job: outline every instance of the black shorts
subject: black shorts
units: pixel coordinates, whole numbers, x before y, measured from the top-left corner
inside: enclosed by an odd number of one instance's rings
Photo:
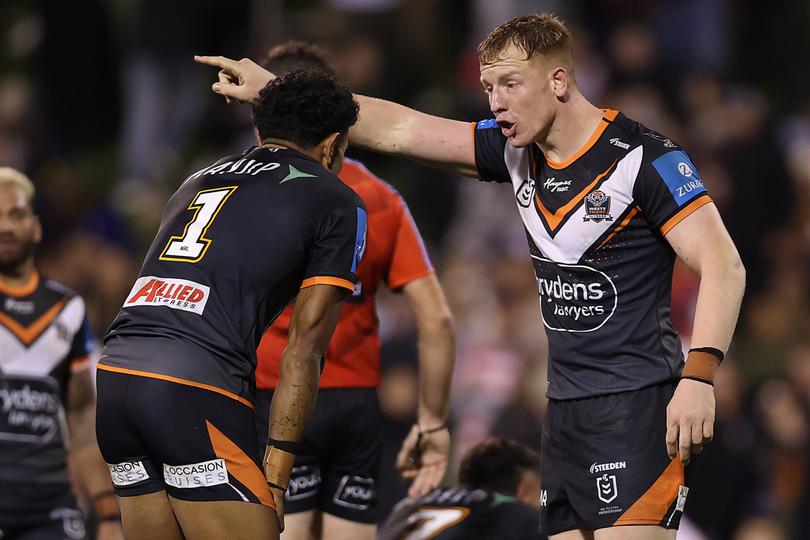
[[[376,388],[332,388],[319,390],[315,408],[306,429],[301,450],[296,458],[285,500],[285,513],[294,513],[317,509],[338,517],[360,523],[376,523],[378,469],[382,449],[381,418]],[[273,391],[258,391],[256,403],[256,419],[260,445],[265,446],[267,438],[269,409]]]
[[[123,374],[99,370],[97,382],[98,389],[96,429],[100,450],[109,467],[116,494],[123,497],[141,495],[165,490],[170,496],[187,501],[242,501],[273,506],[269,488],[261,469],[252,409],[239,401],[210,390],[149,377]]]
[[[2,489],[0,489],[0,537],[4,540],[82,540],[86,538],[85,520],[83,515],[78,509],[70,484],[56,484],[22,483],[1,481]]]
[[[674,392],[674,383],[667,383],[635,391],[577,400],[550,400],[546,414],[542,441],[540,530],[547,535],[574,529],[592,530],[619,525],[654,525],[677,530],[688,490],[684,480],[684,468],[678,459],[669,460],[666,447],[666,408]]]

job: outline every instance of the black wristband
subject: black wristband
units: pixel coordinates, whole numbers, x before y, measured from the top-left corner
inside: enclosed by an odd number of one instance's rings
[[[447,429],[447,424],[448,423],[444,422],[438,426],[424,430],[417,424],[419,431],[419,435],[425,435],[434,433],[442,430]]]
[[[711,381],[695,377],[687,376],[683,376],[682,375],[681,380],[686,379],[692,380],[707,384],[713,387],[714,386],[713,381]]]
[[[718,358],[721,363],[724,358],[724,353],[720,350],[716,348],[712,347],[698,347],[689,349],[689,352],[703,352],[709,354]]]
[[[267,445],[289,453],[297,455],[300,449],[300,443],[292,441],[283,441],[274,439],[269,437],[267,441]]]
[[[271,482],[268,481],[268,485],[272,488],[280,490],[284,492],[286,492],[286,488],[275,483]]]

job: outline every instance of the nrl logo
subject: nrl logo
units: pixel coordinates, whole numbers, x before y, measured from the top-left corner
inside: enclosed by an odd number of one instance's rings
[[[585,215],[582,221],[592,221],[598,223],[602,221],[613,221],[613,218],[610,214],[610,197],[600,190],[595,190],[586,196],[585,201]]]
[[[617,482],[616,476],[604,474],[604,475],[596,480],[598,498],[606,504],[611,502],[616,499],[618,495]]]
[[[517,203],[523,208],[527,208],[530,206],[535,190],[535,180],[528,178],[523,180],[515,195]]]

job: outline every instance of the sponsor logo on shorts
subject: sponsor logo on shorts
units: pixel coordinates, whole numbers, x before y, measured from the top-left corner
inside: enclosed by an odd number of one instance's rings
[[[608,275],[589,266],[557,263],[549,259],[533,256],[534,260],[544,324],[548,329],[567,332],[590,332],[601,328],[613,314],[617,305],[617,289]]]
[[[319,471],[307,466],[302,466],[298,467],[293,467],[287,491],[284,499],[292,501],[303,499],[317,495],[322,481]]]
[[[547,507],[548,503],[548,493],[546,489],[542,489],[541,491],[540,498],[540,507]]]
[[[83,516],[78,510],[71,508],[54,508],[49,514],[49,519],[54,521],[61,520],[65,536],[70,539],[85,539],[86,533]]]
[[[107,464],[110,471],[113,486],[122,487],[138,483],[149,478],[149,475],[142,461],[129,461],[113,464]]]
[[[594,190],[585,197],[585,214],[582,221],[591,221],[597,223],[604,221],[613,221],[613,218],[610,214],[610,205],[611,197],[599,190]]]
[[[367,510],[375,500],[375,484],[374,479],[351,475],[344,475],[341,480],[338,488],[333,498],[333,502],[341,506],[358,510]]]
[[[676,510],[682,512],[683,512],[685,507],[686,501],[688,494],[689,488],[680,484],[679,487],[678,496],[676,502]]]
[[[616,461],[618,462],[604,463],[594,463],[591,465],[589,470],[591,475],[602,472],[627,468],[625,461]]]
[[[607,504],[616,499],[618,495],[618,490],[617,479],[615,475],[610,475],[604,474],[596,480],[598,498],[603,502]]]
[[[181,465],[163,465],[164,481],[169,485],[178,488],[194,488],[215,486],[228,483],[228,473],[223,459],[216,459],[193,464]]]
[[[535,180],[528,178],[523,180],[523,181],[516,191],[516,200],[519,206],[527,209],[530,205],[534,196],[535,190]]]
[[[211,292],[209,287],[189,280],[148,276],[143,276],[136,281],[123,307],[144,306],[162,306],[194,313],[202,315]]]

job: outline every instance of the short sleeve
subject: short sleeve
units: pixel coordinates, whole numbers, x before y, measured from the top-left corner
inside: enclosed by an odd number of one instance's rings
[[[654,139],[652,144],[645,144],[643,161],[639,176],[634,188],[634,197],[640,207],[653,227],[665,235],[676,225],[690,214],[702,206],[712,201],[705,188],[695,166],[687,154],[667,140],[668,147]]]
[[[92,331],[89,320],[85,314],[80,327],[74,335],[68,355],[72,372],[83,369],[90,365],[90,356],[95,347]]]
[[[434,273],[434,269],[430,261],[421,236],[405,201],[397,193],[391,193],[391,201],[393,208],[393,213],[397,221],[395,241],[390,265],[387,272],[386,281],[390,289],[395,290],[400,288],[410,282]]]
[[[322,221],[310,255],[301,288],[319,284],[333,285],[353,291],[357,280],[356,269],[365,249],[367,216],[365,208],[361,200],[356,195],[351,202],[339,206],[329,212]]]
[[[511,179],[505,162],[504,153],[507,141],[494,119],[487,119],[472,125],[475,153],[476,167],[481,181],[492,181],[500,183],[509,183]]]

